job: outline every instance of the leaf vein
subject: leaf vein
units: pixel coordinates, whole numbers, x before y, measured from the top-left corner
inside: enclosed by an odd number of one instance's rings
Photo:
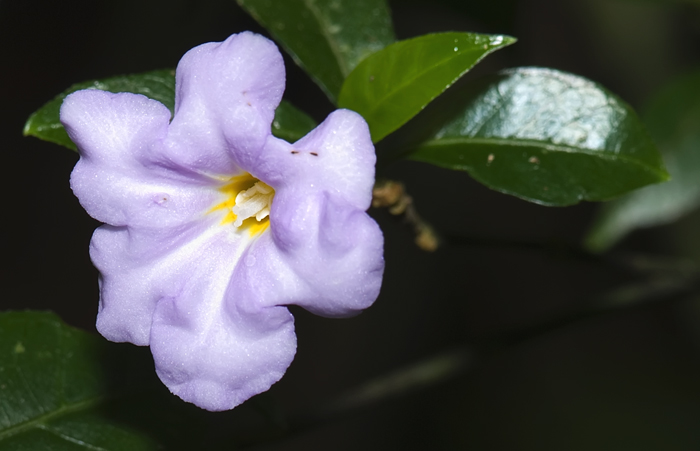
[[[484,116],[482,121],[477,125],[475,130],[470,133],[475,135],[479,133],[486,124],[486,123],[490,122],[497,113],[502,110],[506,101],[505,94],[508,94],[513,90],[511,89],[504,94],[499,91],[501,90],[495,90],[499,98],[496,102],[493,103],[492,108],[488,113],[488,114]]]
[[[101,396],[97,396],[69,405],[67,404],[55,410],[14,425],[1,431],[0,432],[0,441],[29,429],[43,425],[54,418],[58,418],[76,412],[88,409],[100,403],[105,399]]]
[[[578,148],[564,144],[548,143],[544,143],[540,141],[521,139],[479,138],[442,138],[439,140],[428,141],[422,144],[418,149],[459,144],[466,145],[474,144],[498,146],[509,147],[518,147],[535,146],[553,152],[558,152],[582,154],[610,161],[619,160],[640,166],[651,172],[658,174],[662,173],[644,162],[630,157],[626,155],[617,153],[603,152],[592,149]]]
[[[16,368],[19,378],[26,389],[31,398],[33,402],[41,413],[45,413],[44,407],[36,396],[32,387],[28,383],[26,377],[25,377],[20,365],[17,365]]]
[[[69,442],[79,445],[87,449],[95,451],[109,451],[108,449],[93,445],[71,436],[63,433],[57,430],[46,425],[43,424],[36,426],[40,429]]]
[[[340,50],[337,42],[328,31],[331,25],[320,9],[315,4],[315,0],[303,0],[304,5],[310,10],[318,22],[319,24],[319,28],[322,34],[326,39],[329,45],[331,51],[335,57],[342,74],[345,78],[349,74],[349,70]]]
[[[373,102],[374,106],[370,107],[366,114],[367,116],[371,117],[375,116],[376,111],[391,99],[402,94],[405,89],[415,83],[415,81],[444,66],[449,64],[457,58],[465,55],[469,51],[475,48],[471,48],[467,50],[461,50],[453,55],[448,56],[439,62],[416,73],[412,78],[408,79],[401,84],[395,85],[395,89],[387,92],[387,94]],[[431,101],[438,96],[452,85],[467,72],[486,56],[497,48],[489,48],[484,52],[470,65],[460,72],[448,82],[444,89],[436,94],[431,96],[426,105]],[[401,41],[396,44],[403,44]],[[422,105],[421,110],[426,106]]]

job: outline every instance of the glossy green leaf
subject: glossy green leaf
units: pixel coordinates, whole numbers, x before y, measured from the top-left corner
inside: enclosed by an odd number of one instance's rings
[[[596,201],[609,199],[645,185],[664,181],[668,178],[660,155],[634,111],[618,98],[595,83],[577,76],[548,69],[519,68],[488,77],[449,99],[463,106],[457,114],[410,154],[410,158],[448,168],[467,171],[477,180],[493,189],[544,205],[561,206],[574,204],[582,200]]]
[[[385,0],[237,0],[239,5],[251,14],[259,23],[265,27],[293,58],[318,84],[334,103],[345,78],[354,69],[361,60],[395,41],[390,14]]]
[[[84,89],[98,89],[113,92],[130,92],[144,95],[161,102],[173,112],[175,101],[175,83],[174,70],[159,70],[140,74],[122,76],[79,83],[72,86],[44,105],[29,117],[24,128],[24,136],[32,136],[61,145],[73,150],[77,150],[76,146],[70,139],[60,121],[59,117],[60,107],[66,96],[73,92]],[[287,102],[283,100],[279,106],[272,127],[272,133],[277,137],[290,141],[295,141],[310,131],[316,124],[311,118]]]
[[[128,450],[155,449],[154,443],[137,429],[111,421],[102,414],[99,407],[113,393],[125,387],[117,382],[120,377],[128,377],[117,365],[111,365],[99,358],[107,348],[102,340],[66,326],[55,315],[48,313],[11,312],[0,314],[0,436],[0,449],[53,449],[57,450],[120,449]],[[116,363],[123,360],[123,355],[114,355]]]
[[[671,222],[700,206],[700,71],[686,75],[667,86],[650,102],[643,118],[651,134],[661,149],[670,174],[672,178],[670,182],[660,185],[650,186],[607,204],[603,207],[586,240],[587,247],[592,250],[601,251],[609,247],[635,228],[655,226]]]
[[[159,70],[139,74],[120,76],[110,78],[79,83],[72,86],[47,103],[29,117],[24,128],[24,136],[32,136],[76,150],[75,144],[71,141],[59,120],[60,107],[65,97],[72,92],[84,89],[98,89],[113,92],[131,92],[141,94],[159,101],[168,107],[172,112],[174,108],[174,90],[175,86],[174,71],[170,70]]]
[[[116,344],[66,325],[54,314],[43,312],[0,312],[0,450],[45,450],[68,451],[91,450],[129,451],[167,449],[229,449],[243,443],[253,443],[273,434],[279,434],[281,429],[269,420],[276,415],[259,396],[229,412],[218,413],[206,412],[171,395],[156,378],[149,350],[126,344]]]
[[[275,136],[291,143],[300,139],[317,126],[316,122],[310,117],[289,103],[283,100],[276,110],[274,119],[272,125],[272,132]]]
[[[361,114],[369,124],[373,141],[377,142],[408,121],[489,53],[513,43],[515,39],[510,37],[451,32],[425,35],[393,44],[365,59],[347,78],[342,88],[338,103],[339,107],[353,110]]]

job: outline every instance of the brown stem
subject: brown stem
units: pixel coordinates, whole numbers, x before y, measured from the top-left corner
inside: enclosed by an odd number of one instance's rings
[[[412,197],[406,193],[404,185],[399,182],[391,180],[378,180],[373,189],[373,197],[372,206],[375,208],[386,208],[389,213],[400,218],[412,229],[415,236],[415,244],[423,250],[431,252],[436,250],[440,244],[440,240],[434,229],[425,221],[418,214],[414,205]]]

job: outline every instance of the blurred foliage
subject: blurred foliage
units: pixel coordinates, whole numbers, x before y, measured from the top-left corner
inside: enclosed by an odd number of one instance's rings
[[[647,187],[608,204],[604,205],[598,218],[587,238],[587,245],[592,249],[598,251],[605,250],[635,228],[655,226],[672,222],[696,208],[700,203],[700,71],[682,75],[682,77],[663,88],[651,101],[645,112],[644,120],[654,139],[662,150],[665,161],[672,178],[670,182],[661,185]]]

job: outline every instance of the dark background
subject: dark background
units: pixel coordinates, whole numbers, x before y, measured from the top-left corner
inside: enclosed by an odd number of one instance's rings
[[[299,345],[297,357],[284,378],[270,391],[292,416],[373,379],[448,351],[462,366],[454,377],[365,407],[305,429],[288,440],[263,446],[269,449],[678,450],[700,449],[700,305],[692,291],[605,313],[581,315],[617,287],[640,281],[637,274],[607,258],[588,257],[575,251],[597,208],[592,203],[568,208],[541,207],[486,189],[462,174],[402,161],[384,174],[404,181],[419,210],[443,235],[462,237],[462,242],[430,254],[415,248],[409,231],[383,211],[372,211],[385,232],[387,268],[382,293],[374,307],[350,321],[322,319],[295,308]],[[0,126],[3,132],[1,309],[52,309],[71,325],[93,331],[97,304],[96,272],[88,260],[88,242],[97,223],[86,215],[70,191],[67,180],[78,155],[55,145],[22,136],[23,123],[34,110],[75,82],[174,66],[188,48],[247,29],[265,32],[230,0],[194,0],[97,2],[85,0],[65,2],[0,0]],[[669,79],[697,66],[700,58],[700,6],[682,3],[626,0],[505,0],[483,1],[391,1],[397,35],[402,39],[429,32],[451,30],[511,34],[520,42],[487,58],[469,77],[515,66],[544,66],[572,72],[600,82],[638,109]],[[631,234],[610,256],[626,261],[631,251],[651,256],[677,256],[700,264],[700,218],[696,213],[674,225]],[[321,92],[287,57],[288,85],[285,97],[320,121],[333,109]]]

